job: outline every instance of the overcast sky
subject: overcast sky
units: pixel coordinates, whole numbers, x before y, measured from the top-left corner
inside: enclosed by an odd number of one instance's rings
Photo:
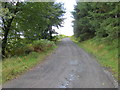
[[[66,12],[64,16],[66,19],[65,18],[63,26],[65,27],[60,27],[59,29],[55,28],[55,29],[59,34],[63,34],[69,36],[73,35],[73,33],[72,20],[73,20],[71,12],[72,11],[74,10],[74,5],[76,4],[75,0],[69,0],[71,1],[65,0],[56,0],[56,2],[60,2],[64,3],[64,7],[66,10]]]

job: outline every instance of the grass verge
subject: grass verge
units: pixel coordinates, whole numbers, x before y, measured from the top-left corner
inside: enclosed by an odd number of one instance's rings
[[[114,45],[111,44],[109,45],[105,43],[101,43],[100,41],[93,39],[88,40],[81,42],[79,42],[72,37],[72,39],[71,37],[72,41],[74,41],[78,46],[82,48],[89,53],[93,54],[97,59],[100,64],[104,67],[107,68],[108,71],[112,72],[113,76],[118,80],[118,48],[115,48]]]
[[[57,46],[53,46],[55,47],[52,47],[46,51],[38,53],[37,52],[33,52],[26,56],[22,56],[16,57],[8,58],[2,62],[2,83],[4,83],[9,80],[13,79],[17,77],[26,71],[29,70],[36,65],[43,61],[47,55],[50,55],[55,49],[56,47],[57,49]]]

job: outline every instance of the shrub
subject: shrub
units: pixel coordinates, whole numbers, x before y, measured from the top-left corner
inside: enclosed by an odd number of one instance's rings
[[[27,42],[27,43],[20,42],[16,43],[12,46],[9,46],[8,50],[6,50],[7,54],[7,56],[11,56],[9,57],[13,56],[17,56],[24,55],[28,54],[32,52],[42,52],[48,50],[50,48],[55,46],[55,43],[52,41],[51,41],[44,39],[40,39],[42,40],[37,40],[30,43]]]

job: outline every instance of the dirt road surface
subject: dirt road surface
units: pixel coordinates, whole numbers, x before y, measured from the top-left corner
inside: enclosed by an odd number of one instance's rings
[[[98,63],[97,60],[94,59],[94,57],[87,53],[82,49],[80,48],[68,38],[64,38],[59,44],[57,49],[53,54],[49,56],[40,64],[35,67],[31,70],[25,73],[16,79],[10,81],[3,85],[3,88],[114,88],[114,80],[110,73],[109,75]]]

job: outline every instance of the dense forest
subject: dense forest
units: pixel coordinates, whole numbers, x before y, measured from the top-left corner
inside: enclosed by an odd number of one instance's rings
[[[116,2],[115,4],[115,2],[111,2],[107,3],[108,2],[100,3],[101,2],[97,3],[98,2],[83,3],[79,2],[81,3],[77,3],[77,5],[76,5],[74,10],[76,10],[73,13],[74,19],[75,17],[74,24],[74,36],[80,39],[80,41],[82,41],[95,37],[100,39],[101,40],[109,41],[113,41],[117,39],[118,38],[118,34],[120,34],[119,29],[120,29],[119,24],[120,19],[120,15],[119,11],[120,3]]]
[[[64,11],[63,4],[51,2],[2,2],[1,15],[1,26],[2,30],[0,32],[2,32],[2,37],[1,35],[2,41],[2,57],[10,57],[19,54],[26,54],[36,50],[35,48],[43,49],[42,45],[40,48],[40,44],[45,43],[44,45],[46,45],[46,43],[52,43],[47,40],[52,40],[55,38],[51,35],[57,33],[51,28],[54,26],[59,28],[62,25],[63,17],[62,17],[65,12]],[[47,39],[45,40],[40,40],[42,39]],[[33,48],[35,49],[31,49],[31,47]],[[39,47],[37,47],[38,44]],[[37,42],[37,45],[36,44]]]
[[[109,71],[112,71],[113,75],[118,79],[120,80],[120,74],[118,73],[119,67],[118,69],[119,59],[119,53],[118,51],[119,47],[118,40],[120,40],[120,26],[119,28],[120,22],[119,24],[120,18],[120,11],[119,6],[120,8],[120,3],[118,2],[85,2],[87,3],[82,2],[78,2],[76,6],[75,7],[74,12],[72,12],[72,13],[74,17],[74,22],[73,20],[74,26],[73,24],[74,30],[74,36],[77,42],[78,40],[80,47],[84,48],[84,49],[90,53],[91,53],[96,56],[99,62],[105,67],[109,69]]]

